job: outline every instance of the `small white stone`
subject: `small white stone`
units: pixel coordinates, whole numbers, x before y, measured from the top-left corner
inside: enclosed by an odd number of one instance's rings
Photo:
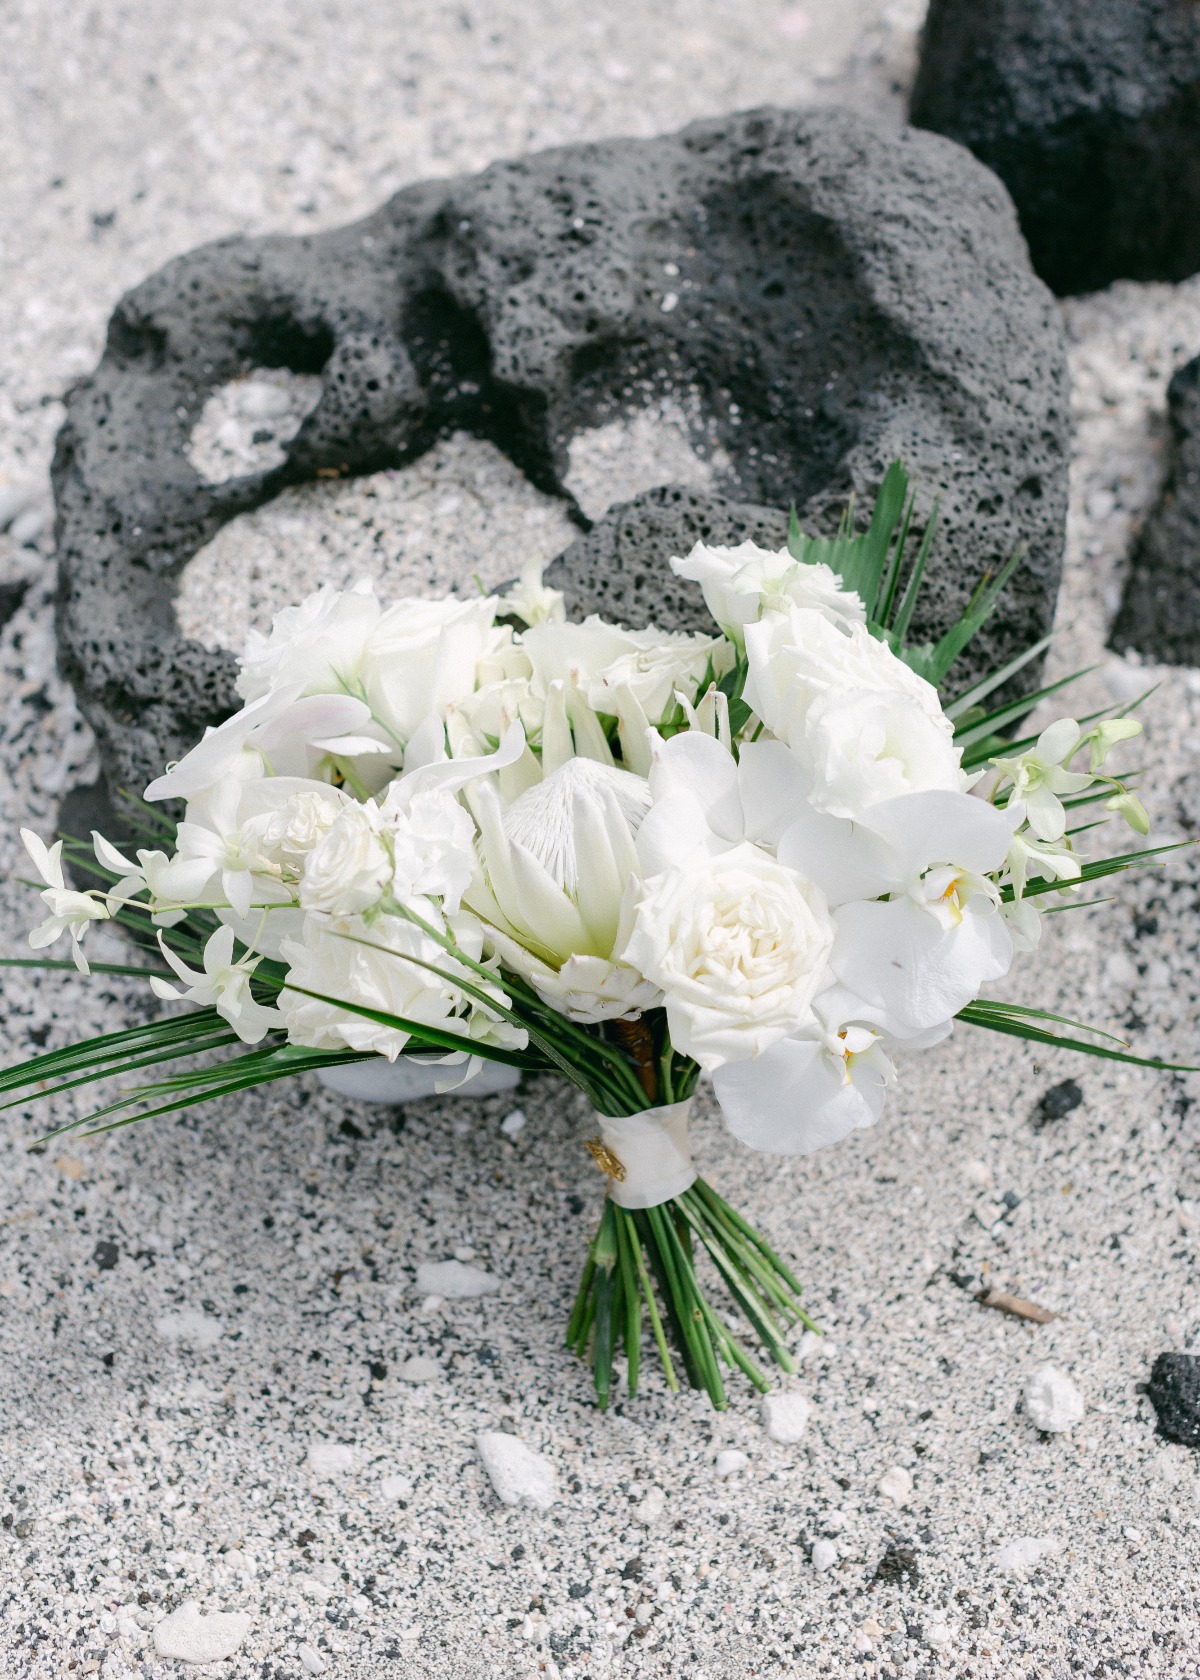
[[[816,1541],[813,1546],[811,1556],[812,1566],[819,1572],[824,1572],[831,1568],[837,1563],[839,1554],[836,1543],[830,1539],[824,1538]]]
[[[714,1464],[715,1475],[723,1479],[740,1472],[748,1466],[750,1462],[749,1457],[743,1452],[737,1449],[725,1449],[717,1454]]]
[[[942,1619],[934,1617],[923,1625],[923,1637],[926,1644],[933,1649],[938,1650],[944,1649],[951,1644],[953,1637],[952,1631],[946,1622]]]
[[[106,1612],[101,1614],[98,1620],[98,1625],[101,1632],[107,1634],[111,1634],[117,1630],[117,1621],[115,1616],[109,1612]]]
[[[476,1256],[476,1251],[474,1247],[469,1245],[460,1245],[453,1249],[453,1258],[459,1262],[468,1263],[472,1262]]]
[[[21,483],[0,485],[0,531],[7,529],[18,517],[47,494],[46,487],[39,481],[26,481]]]
[[[154,1320],[154,1330],[162,1341],[186,1343],[196,1348],[205,1349],[214,1346],[223,1334],[222,1321],[203,1312],[189,1309],[180,1312],[162,1314]]]
[[[1019,1573],[1036,1565],[1042,1558],[1055,1555],[1059,1550],[1059,1543],[1052,1538],[1025,1536],[1010,1541],[1000,1546],[996,1554],[996,1566],[1002,1573]]]
[[[396,1501],[407,1500],[411,1497],[413,1490],[413,1485],[410,1479],[402,1475],[392,1475],[384,1478],[380,1483],[380,1492],[385,1499]]]
[[[674,311],[678,304],[679,300],[678,294],[674,292],[667,292],[662,299],[660,307],[662,313],[670,313]]]
[[[859,1654],[868,1655],[872,1653],[874,1649],[873,1642],[868,1634],[861,1628],[855,1631],[852,1642],[853,1649]]]
[[[516,1108],[506,1115],[500,1124],[500,1131],[511,1139],[515,1139],[527,1125],[527,1117],[522,1109]]]
[[[298,1648],[297,1654],[302,1667],[308,1674],[319,1675],[325,1672],[327,1665],[317,1650],[307,1643],[301,1643]]]
[[[820,1350],[825,1339],[823,1336],[814,1331],[806,1330],[802,1334],[797,1344],[795,1354],[798,1362],[803,1363],[813,1354]]]
[[[243,1643],[252,1625],[251,1616],[242,1612],[218,1613],[202,1616],[195,1601],[189,1600],[154,1626],[153,1639],[157,1654],[163,1658],[198,1664],[219,1662],[232,1657]]]
[[[311,1442],[307,1450],[306,1463],[311,1474],[321,1479],[328,1479],[350,1471],[354,1468],[357,1455],[353,1446],[327,1441]]]
[[[1066,1433],[1083,1419],[1085,1408],[1084,1396],[1078,1386],[1066,1375],[1050,1364],[1045,1364],[1038,1369],[1026,1387],[1024,1396],[1026,1412],[1035,1427],[1044,1433]]]
[[[419,1293],[428,1297],[434,1296],[451,1300],[477,1298],[493,1292],[499,1288],[499,1280],[483,1270],[456,1260],[429,1262],[417,1266],[416,1287]]]
[[[369,1614],[371,1607],[371,1600],[364,1594],[355,1594],[349,1600],[349,1607],[354,1614],[361,1616]]]
[[[9,533],[14,546],[18,548],[34,545],[49,521],[49,508],[37,503],[23,512],[13,520],[9,528]]]
[[[635,1520],[643,1526],[652,1526],[662,1516],[665,1506],[665,1494],[661,1488],[651,1487],[635,1509]]]
[[[782,1444],[793,1445],[798,1443],[803,1437],[811,1410],[808,1400],[802,1395],[793,1391],[776,1391],[763,1396],[760,1405],[760,1418],[766,1434],[773,1440]]]
[[[968,1183],[980,1189],[990,1188],[994,1181],[993,1171],[987,1163],[981,1160],[971,1160],[964,1169],[964,1177]]]
[[[414,1355],[403,1362],[397,1369],[395,1374],[399,1380],[411,1383],[422,1383],[437,1380],[441,1374],[441,1369],[436,1360],[427,1355]]]
[[[911,1498],[913,1491],[913,1481],[909,1472],[900,1466],[891,1466],[876,1483],[878,1492],[898,1506],[903,1506]]]
[[[849,1520],[846,1513],[841,1510],[832,1510],[825,1515],[822,1526],[832,1533],[838,1533],[845,1529]]]
[[[557,1474],[551,1462],[513,1435],[495,1431],[484,1431],[477,1436],[477,1446],[482,1462],[497,1496],[504,1505],[525,1506],[538,1510],[548,1510],[557,1500]]]

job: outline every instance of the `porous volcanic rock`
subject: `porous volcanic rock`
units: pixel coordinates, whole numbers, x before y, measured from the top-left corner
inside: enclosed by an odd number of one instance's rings
[[[1100,289],[1116,278],[1178,280],[1200,269],[1200,6],[1189,0],[930,0],[910,109],[912,123],[958,139],[1002,178],[1015,202],[1036,271],[1061,295]]]
[[[1145,1392],[1156,1412],[1159,1432],[1164,1438],[1200,1450],[1200,1356],[1179,1352],[1163,1352],[1156,1357]]]
[[[998,181],[960,148],[933,134],[881,129],[846,112],[764,110],[696,124],[674,136],[573,146],[490,167],[477,177],[413,185],[362,222],[316,237],[223,240],[173,261],[120,301],[98,370],[72,394],[54,465],[61,563],[59,625],[63,664],[97,733],[109,781],[137,789],[235,705],[233,657],[180,638],[171,607],[177,573],[224,522],[301,480],[404,464],[458,428],[494,440],[540,489],[564,496],[571,437],[669,397],[698,417],[696,447],[722,463],[709,503],[694,490],[652,493],[588,531],[560,560],[576,608],[653,600],[660,620],[668,604],[637,579],[636,554],[659,566],[697,530],[783,535],[781,513],[794,500],[808,526],[826,529],[851,489],[870,499],[890,458],[901,455],[918,478],[918,527],[941,490],[942,522],[919,628],[934,633],[955,614],[980,576],[1025,540],[1030,555],[973,657],[973,667],[1024,646],[1048,627],[1057,588],[1065,523],[1067,414],[1062,336],[1051,298],[1031,272],[1010,202]],[[228,381],[265,366],[321,375],[325,389],[275,469],[213,485],[187,460],[187,441],[208,396]]]
[[[1119,649],[1132,648],[1164,663],[1200,664],[1200,360],[1198,356],[1175,373],[1167,390],[1171,443],[1168,474],[1160,501],[1143,528],[1135,548],[1122,601],[1113,629],[1112,644]]]

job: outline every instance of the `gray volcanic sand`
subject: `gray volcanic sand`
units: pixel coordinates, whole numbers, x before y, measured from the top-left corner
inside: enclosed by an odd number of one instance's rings
[[[1050,1676],[1195,1672],[1200,1481],[1195,1455],[1160,1441],[1139,1386],[1158,1350],[1200,1345],[1194,1262],[1200,1211],[1195,1082],[1044,1051],[964,1028],[940,1049],[911,1059],[880,1126],[806,1162],[768,1160],[732,1146],[705,1102],[695,1131],[702,1170],[795,1260],[825,1335],[792,1383],[814,1407],[799,1448],[767,1439],[750,1389],[734,1381],[726,1414],[648,1374],[641,1394],[602,1417],[560,1337],[603,1185],[581,1148],[583,1101],[542,1080],[518,1094],[529,1122],[514,1142],[499,1130],[514,1098],[438,1100],[400,1112],[355,1107],[307,1083],[91,1141],[69,1136],[31,1154],[39,1130],[86,1112],[83,1100],[9,1113],[0,1186],[0,1674],[173,1677],[194,1671],[156,1656],[151,1628],[185,1599],[252,1618],[236,1656],[197,1673],[282,1680],[315,1672],[348,1677],[878,1675]],[[0,488],[44,475],[64,384],[92,364],[117,293],[175,251],[222,232],[330,226],[370,207],[401,182],[577,135],[651,131],[756,101],[835,97],[896,112],[919,6],[603,2],[580,15],[548,4],[291,6],[63,4],[1,16],[6,204],[0,297]],[[1068,305],[1079,436],[1058,669],[1101,662],[1073,704],[1083,711],[1159,684],[1127,763],[1141,765],[1159,840],[1200,832],[1200,673],[1141,667],[1102,649],[1131,537],[1161,480],[1165,381],[1200,345],[1200,287],[1125,287]],[[365,483],[292,492],[206,563],[251,613],[267,612],[290,562],[296,590],[364,573],[410,588],[436,582],[463,481],[484,487],[463,541],[494,537],[511,576],[530,537],[548,551],[562,514],[471,445],[452,441],[393,497]],[[1116,884],[1116,902],[1052,918],[1042,955],[1018,966],[1009,995],[1111,1027],[1147,1053],[1196,1057],[1196,871],[1187,859]],[[0,639],[0,849],[18,875],[17,825],[49,832],[62,790],[95,774],[91,741],[53,667],[49,554],[0,538],[0,566],[36,582]],[[151,1014],[139,987],[11,971],[3,984],[11,1056]],[[561,1499],[545,1514],[500,1506],[478,1463],[477,1430],[518,1432],[557,1466]],[[1023,1385],[1049,1359],[1082,1386],[1088,1411],[1070,1435],[1040,1436],[1023,1412]],[[416,1264],[459,1252],[501,1280],[486,1300],[428,1305],[413,1290]],[[977,1305],[984,1282],[1041,1302],[1061,1316],[1035,1327]],[[6,949],[20,955],[33,900],[15,881],[3,889]],[[1036,1127],[1038,1098],[1070,1075],[1084,1094],[1073,1113]],[[305,1456],[326,1441],[354,1448],[348,1467],[319,1478]],[[1019,1539],[1047,1542],[1040,1563],[1013,1574],[999,1549]],[[629,483],[630,452],[617,440],[611,477],[592,486],[598,499]],[[876,1486],[893,1466],[911,1473],[912,1499],[897,1507]],[[437,1361],[437,1380],[404,1383],[397,1370],[416,1353]],[[837,1563],[818,1573],[809,1554],[818,1537],[835,1539]],[[713,1459],[732,1446],[748,1465],[720,1480]]]

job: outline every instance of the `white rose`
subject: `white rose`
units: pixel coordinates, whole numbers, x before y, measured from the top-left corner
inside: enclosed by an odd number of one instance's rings
[[[400,599],[385,609],[375,597],[373,585],[366,580],[347,593],[324,587],[308,600],[277,615],[269,636],[249,633],[238,682],[239,691],[249,701],[286,687],[308,696],[324,694],[349,695],[366,704],[380,743],[401,749],[426,716],[443,713],[448,704],[475,691],[479,663],[501,652],[493,628],[496,599]]]
[[[452,598],[437,600],[401,599],[383,612],[366,648],[361,673],[364,696],[385,731],[404,743],[429,714],[443,715],[448,705],[475,692],[479,662],[494,659],[498,652],[493,630],[496,599],[484,597],[463,602]]]
[[[857,593],[845,589],[837,575],[825,563],[807,564],[796,561],[787,550],[768,551],[749,541],[735,547],[696,545],[685,559],[673,558],[671,568],[681,578],[700,583],[707,607],[717,623],[741,646],[746,628],[768,612],[787,611],[792,605],[821,612],[835,623],[848,628],[852,624],[865,622],[865,608]]]
[[[942,716],[934,717],[911,695],[867,690],[827,693],[815,701],[808,715],[803,760],[813,777],[812,804],[817,809],[839,817],[856,818],[874,804],[906,794],[930,791],[957,791],[964,786],[959,753]]]
[[[251,629],[247,637],[238,680],[238,692],[250,702],[285,686],[300,685],[302,693],[341,692],[337,671],[356,671],[368,639],[378,623],[381,609],[372,584],[364,581],[345,593],[326,585],[296,606],[287,607],[274,617],[269,635]]]
[[[299,891],[300,904],[306,910],[347,916],[370,908],[378,902],[392,874],[392,860],[381,838],[379,809],[373,805],[348,805],[306,858]]]
[[[817,610],[792,608],[746,628],[748,668],[745,699],[776,737],[786,742],[813,780],[812,804],[834,814],[853,817],[875,803],[904,793],[935,790],[962,791],[966,786],[950,720],[944,715],[936,690],[860,624],[843,631]]]
[[[455,982],[455,962],[443,947],[407,920],[383,915],[368,926],[358,917],[305,924],[303,940],[284,940],[282,950],[292,983],[309,991],[441,1029],[475,1041],[522,1049],[527,1034],[503,1021],[487,1007],[468,998]],[[291,1043],[323,1049],[348,1049],[376,1052],[393,1062],[411,1040],[407,1030],[371,1020],[287,987],[280,992],[279,1005]],[[478,962],[483,950],[482,930],[474,918],[463,914],[443,921],[435,905],[421,900],[417,907],[425,920],[453,937],[464,954]],[[462,977],[492,992],[491,982],[482,982],[474,971],[461,970]],[[404,958],[413,956],[446,972],[446,979]],[[493,991],[498,1002],[506,999],[498,984]]]
[[[835,934],[822,894],[797,871],[780,864],[754,845],[743,843],[715,857],[697,857],[649,882],[637,911],[633,932],[621,956],[663,990],[672,1043],[707,1070],[756,1055],[809,1020],[813,999],[827,979],[827,962]]]

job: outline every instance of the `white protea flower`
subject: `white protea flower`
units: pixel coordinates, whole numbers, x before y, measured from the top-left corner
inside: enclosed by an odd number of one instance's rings
[[[594,759],[571,757],[505,808],[492,784],[479,782],[469,796],[480,830],[481,873],[464,899],[497,933],[497,946],[507,963],[529,978],[548,1000],[578,1019],[599,1020],[634,1014],[658,1001],[658,990],[635,971],[613,960],[627,933],[633,888],[640,875],[634,838],[651,799],[643,779]]]

